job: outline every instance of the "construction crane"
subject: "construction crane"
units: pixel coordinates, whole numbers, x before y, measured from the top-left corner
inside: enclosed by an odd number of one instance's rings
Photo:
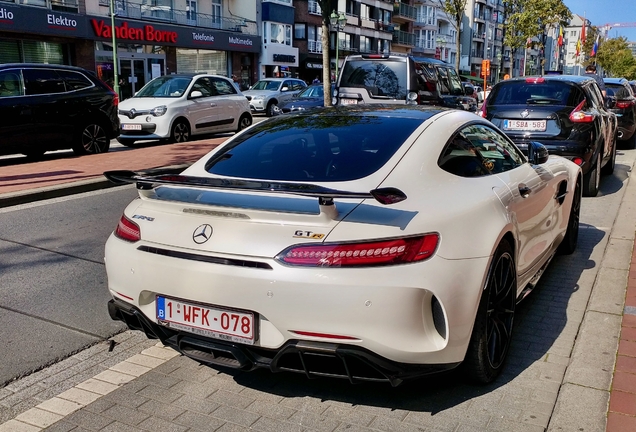
[[[618,27],[622,28],[631,27],[636,27],[636,22],[620,23],[609,23],[598,26],[597,27],[603,36],[604,38],[608,38],[609,32],[612,28],[616,28]]]

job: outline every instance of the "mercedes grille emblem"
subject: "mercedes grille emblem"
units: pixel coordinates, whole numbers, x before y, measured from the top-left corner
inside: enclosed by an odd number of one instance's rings
[[[529,113],[530,112],[526,109],[527,110],[522,111],[520,114],[522,118],[524,118],[528,117]]]
[[[193,241],[198,244],[202,244],[208,241],[212,234],[213,230],[212,226],[208,224],[203,224],[196,228],[193,233]]]

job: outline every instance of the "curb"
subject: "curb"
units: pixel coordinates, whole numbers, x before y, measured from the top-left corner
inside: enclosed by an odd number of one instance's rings
[[[44,200],[63,197],[65,196],[115,187],[120,185],[111,182],[101,175],[90,179],[70,183],[66,183],[34,189],[0,194],[0,208],[2,208]],[[179,165],[146,169],[139,172],[145,175],[151,175],[160,173],[171,174],[176,174],[181,172],[191,164],[185,164]]]

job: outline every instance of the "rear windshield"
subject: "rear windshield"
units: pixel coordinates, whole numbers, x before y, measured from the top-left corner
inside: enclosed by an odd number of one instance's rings
[[[379,60],[375,59],[373,60],[353,60],[345,62],[340,81],[340,87],[346,87],[363,88],[367,89],[372,96],[388,97],[398,99],[405,99],[408,91],[407,74],[407,63],[403,61]]]
[[[488,99],[488,105],[520,105],[530,104],[555,105],[576,106],[583,100],[584,96],[583,92],[576,86],[566,82],[554,81],[548,81],[541,83],[528,83],[524,81],[513,81],[500,84],[493,89]]]
[[[629,99],[631,95],[629,89],[621,84],[611,84],[605,83],[607,95],[616,97],[618,99]]]
[[[209,173],[225,176],[267,180],[317,182],[347,181],[365,177],[373,173],[385,164],[415,129],[421,125],[422,119],[396,117],[358,116],[337,116],[314,115],[310,116],[284,116],[256,125],[227,146],[207,163],[206,168]]]

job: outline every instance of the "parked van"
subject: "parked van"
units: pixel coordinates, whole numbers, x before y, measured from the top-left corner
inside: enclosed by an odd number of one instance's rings
[[[406,104],[435,105],[473,111],[477,111],[477,101],[467,94],[455,69],[452,65],[436,59],[394,54],[363,54],[348,56],[345,60],[334,92],[333,105],[362,104]]]

